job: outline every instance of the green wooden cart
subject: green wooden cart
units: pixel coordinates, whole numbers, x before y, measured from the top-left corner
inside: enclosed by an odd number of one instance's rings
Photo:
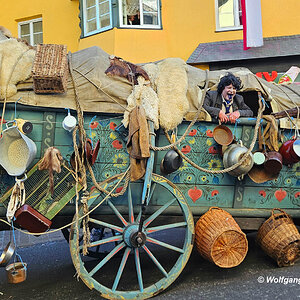
[[[142,299],[154,296],[165,289],[179,276],[187,262],[193,248],[194,232],[194,222],[212,206],[219,206],[232,214],[242,228],[246,230],[256,230],[265,218],[269,217],[272,209],[276,207],[284,209],[298,223],[300,218],[300,162],[290,167],[284,166],[278,178],[262,184],[256,184],[246,175],[242,181],[226,173],[218,174],[202,172],[194,168],[185,161],[178,170],[168,175],[161,174],[160,165],[166,151],[151,152],[144,179],[136,182],[130,182],[126,188],[124,174],[130,163],[125,140],[126,135],[119,131],[122,115],[98,114],[85,114],[84,118],[86,133],[93,143],[100,140],[100,150],[93,168],[97,182],[108,191],[114,186],[117,193],[127,188],[125,193],[117,197],[110,196],[94,187],[91,178],[88,178],[89,194],[88,202],[89,210],[94,209],[88,218],[91,235],[89,253],[86,257],[82,255],[82,231],[73,224],[65,234],[70,234],[69,239],[71,254],[74,265],[81,278],[89,288],[98,290],[103,297],[113,299]],[[62,122],[66,114],[65,110],[23,106],[19,105],[16,112],[13,106],[8,105],[5,114],[5,121],[20,118],[33,122],[33,130],[28,136],[36,143],[38,151],[36,158],[28,170],[30,174],[35,174],[34,166],[49,146],[56,146],[63,155],[66,167],[62,177],[56,179],[54,195],[63,200],[54,213],[44,207],[44,214],[53,221],[52,228],[57,228],[70,222],[75,213],[73,177],[68,174],[69,163],[73,150],[72,134],[62,129]],[[178,148],[196,164],[210,170],[223,170],[223,163],[218,146],[211,135],[216,124],[209,122],[196,122]],[[235,135],[246,147],[250,145],[254,132],[255,118],[241,119],[236,126],[228,125]],[[14,178],[10,176],[2,169],[0,173],[1,217],[5,218],[7,200],[4,196],[14,183]],[[161,129],[151,135],[151,144],[160,146],[167,145],[168,141]],[[47,187],[47,183],[39,174],[33,182],[43,182],[40,190],[36,190],[33,183],[28,196],[42,193]],[[183,122],[178,128],[177,137],[182,136],[190,122]],[[289,139],[291,134],[290,130],[282,130],[285,139]],[[83,209],[79,208],[79,218],[84,214]],[[48,208],[53,203],[48,198]],[[148,277],[149,272],[156,274]],[[79,219],[79,228],[83,220]]]

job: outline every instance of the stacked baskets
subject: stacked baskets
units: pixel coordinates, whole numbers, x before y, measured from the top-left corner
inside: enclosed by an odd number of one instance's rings
[[[248,242],[245,234],[243,233],[238,225],[230,214],[222,209],[217,207],[211,207],[208,212],[203,215],[198,221],[195,228],[196,236],[195,242],[196,242],[197,249],[202,256],[212,262],[213,262],[218,266],[224,268],[230,268],[239,265],[244,259],[248,250]]]
[[[257,242],[267,254],[275,260],[280,267],[292,265],[296,260],[300,258],[300,235],[290,216],[282,210],[278,208],[274,208],[272,211],[271,217],[264,222],[261,226],[258,231],[257,238]],[[279,211],[279,213],[275,213],[275,211]]]

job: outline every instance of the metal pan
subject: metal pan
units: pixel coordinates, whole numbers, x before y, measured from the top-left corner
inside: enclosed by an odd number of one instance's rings
[[[221,145],[225,146],[231,144],[233,140],[233,135],[231,131],[227,126],[223,125],[218,125],[213,131],[213,137],[216,142]]]
[[[0,267],[6,267],[9,262],[15,251],[15,247],[13,243],[9,242],[3,251],[0,258]]]

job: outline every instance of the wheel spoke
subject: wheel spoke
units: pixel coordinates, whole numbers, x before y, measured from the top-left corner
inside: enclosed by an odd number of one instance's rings
[[[140,261],[139,250],[138,248],[135,248],[134,252],[135,254],[135,261],[137,274],[139,286],[141,292],[143,292],[143,283],[141,269]]]
[[[162,266],[155,257],[151,251],[150,251],[148,247],[144,245],[143,248],[148,255],[154,263],[162,273],[165,277],[168,277],[168,275],[164,268]]]
[[[129,184],[128,189],[128,203],[129,217],[129,221],[130,223],[134,223],[134,213],[133,208],[132,197],[131,188]]]
[[[167,248],[171,250],[178,251],[176,252],[184,253],[184,250],[179,248],[163,242],[150,237],[147,237],[147,241],[154,244],[159,245],[163,247]]]
[[[149,196],[149,200],[146,202],[149,203],[153,195],[154,191],[156,187],[156,183],[153,183],[151,187],[151,191]],[[142,209],[140,209],[138,216],[136,220],[136,222],[140,222],[141,217],[142,213]]]
[[[112,291],[116,291],[118,285],[122,274],[126,263],[131,250],[131,248],[129,247],[127,247],[123,255],[123,257],[119,267],[118,272],[115,279],[113,284]]]
[[[125,243],[123,242],[117,246],[104,258],[88,273],[91,277],[92,276],[101,268],[115,255],[122,249],[125,247]]]
[[[120,220],[123,224],[125,226],[129,225],[128,224],[124,218],[117,209],[114,205],[109,199],[107,202],[108,204],[114,212],[116,215]]]
[[[176,201],[176,198],[173,198],[164,205],[154,213],[145,220],[144,225],[145,229],[152,221],[154,221],[156,217],[157,217],[165,210]]]
[[[102,225],[101,226],[115,230],[119,232],[123,232],[123,229],[121,227],[111,224],[98,220],[91,218],[90,217],[89,221],[98,225]]]
[[[174,228],[182,227],[187,226],[187,223],[185,222],[179,222],[177,223],[169,224],[160,226],[152,227],[148,228],[146,231],[147,235],[148,234],[160,231],[169,229]]]
[[[89,247],[93,247],[102,245],[106,243],[107,243],[115,242],[120,241],[124,238],[120,235],[118,236],[113,236],[105,239],[101,239],[101,240],[90,243]],[[84,248],[82,247],[84,246],[80,246],[80,249]]]

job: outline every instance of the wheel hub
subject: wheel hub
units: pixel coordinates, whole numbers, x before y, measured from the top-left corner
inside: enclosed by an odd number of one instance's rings
[[[139,225],[137,224],[131,224],[125,229],[123,233],[123,237],[125,242],[129,247],[138,248],[143,246],[146,242],[146,235],[143,231],[141,232],[138,231]]]

